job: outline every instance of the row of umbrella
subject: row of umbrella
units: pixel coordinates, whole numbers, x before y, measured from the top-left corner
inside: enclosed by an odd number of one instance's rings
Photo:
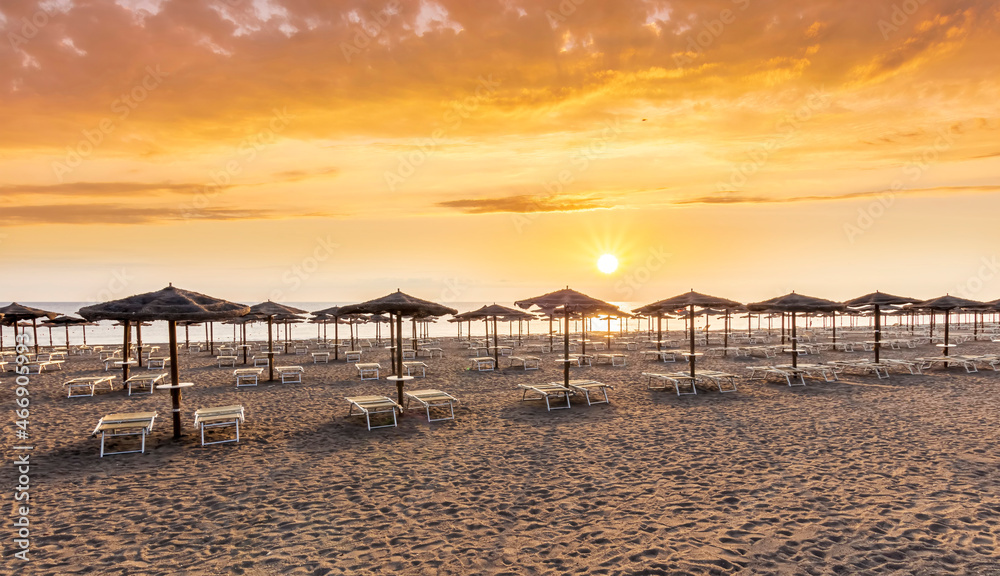
[[[83,321],[116,320],[125,325],[124,350],[130,349],[130,324],[156,320],[168,322],[171,383],[170,388],[175,439],[181,435],[180,402],[181,398],[176,329],[179,324],[198,322],[267,320],[270,376],[273,380],[273,325],[275,321],[290,321],[307,312],[294,307],[268,301],[252,306],[248,306],[177,288],[171,285],[162,290],[88,306],[78,310]],[[532,314],[494,304],[461,315],[453,308],[414,297],[398,291],[374,300],[313,312],[316,319],[333,319],[336,326],[340,318],[361,314],[378,316],[387,315],[393,335],[393,375],[388,378],[396,382],[399,403],[403,401],[403,372],[402,322],[404,316],[414,319],[451,315],[464,319],[493,320],[494,358],[498,361],[496,322],[500,319],[533,318]],[[746,306],[749,311],[792,313],[793,364],[796,357],[795,313],[844,311],[847,307],[874,306],[877,342],[879,338],[879,307],[906,304],[922,309],[945,312],[945,342],[948,337],[948,312],[958,308],[982,308],[987,304],[950,296],[922,302],[878,292],[842,303],[792,293]],[[564,384],[569,384],[569,323],[571,318],[601,315],[620,316],[628,315],[613,304],[568,288],[515,302],[523,311],[535,307],[551,321],[560,316],[563,320]],[[690,333],[690,370],[693,378],[696,366],[694,318],[696,308],[716,308],[728,311],[743,307],[737,302],[692,291],[638,308],[633,312],[660,317],[686,309]],[[37,318],[47,317],[52,322],[59,314],[13,303],[0,309],[0,321],[11,322],[30,319],[36,336],[34,340],[37,352]],[[876,343],[876,360],[879,347]]]

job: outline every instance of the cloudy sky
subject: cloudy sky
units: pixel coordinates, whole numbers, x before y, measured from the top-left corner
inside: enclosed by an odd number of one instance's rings
[[[650,301],[692,288],[748,302],[794,290],[839,300],[877,289],[925,298],[950,292],[984,300],[1000,297],[1000,137],[1000,9],[995,2],[936,0],[793,1],[731,0],[398,0],[365,2],[306,0],[8,0],[0,4],[0,255],[2,300],[83,300],[159,289],[167,283],[239,300],[346,301],[375,297],[395,288],[441,301],[514,300],[569,285],[613,301]],[[600,273],[594,262],[606,252],[621,261],[614,274]]]

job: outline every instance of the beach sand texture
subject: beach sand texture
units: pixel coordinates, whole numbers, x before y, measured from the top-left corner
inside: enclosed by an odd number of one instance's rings
[[[687,365],[645,361],[633,350],[625,367],[573,368],[573,376],[614,384],[610,405],[587,406],[578,396],[570,410],[546,411],[543,401],[521,402],[517,384],[561,380],[554,354],[543,354],[540,371],[469,372],[469,353],[453,340],[443,342],[445,358],[426,359],[428,374],[407,387],[443,389],[460,398],[456,421],[428,424],[421,410],[408,411],[396,428],[366,431],[362,417],[347,418],[346,396],[396,393],[388,381],[359,381],[355,367],[339,362],[313,365],[306,356],[280,355],[276,365],[301,364],[307,370],[302,384],[267,383],[237,390],[231,368],[218,368],[208,354],[181,354],[182,380],[196,383],[182,397],[184,439],[173,441],[168,393],[128,397],[123,390],[67,399],[62,382],[76,376],[105,374],[96,357],[70,357],[64,371],[31,376],[32,548],[28,565],[4,560],[0,573],[77,575],[344,574],[999,574],[1000,494],[1000,373],[967,374],[959,367],[879,380],[872,376],[843,375],[840,382],[809,381],[805,388],[740,379],[738,393],[678,397],[671,391],[648,391],[641,372],[685,370]],[[98,457],[99,440],[88,435],[104,414],[147,410],[160,412],[145,453]],[[248,413],[240,443],[200,447],[192,421],[195,408],[242,403]],[[758,358],[703,358],[704,367],[745,373],[745,366],[772,363]],[[933,346],[882,353],[890,358],[937,354]],[[993,352],[997,343],[962,344],[960,353]],[[389,368],[388,351],[376,350],[363,358]],[[821,359],[866,358],[871,354],[825,352]],[[3,451],[7,463],[15,458],[8,442]],[[11,386],[3,386],[5,401],[12,405]]]

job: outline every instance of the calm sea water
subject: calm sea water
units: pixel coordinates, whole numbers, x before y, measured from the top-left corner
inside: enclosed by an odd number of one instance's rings
[[[122,340],[121,328],[112,326],[113,322],[103,322],[86,328],[86,339],[89,344],[120,344]],[[65,314],[75,314],[81,307],[91,304],[84,302],[24,302],[25,305]],[[166,322],[154,322],[142,330],[143,342],[164,344],[168,339]],[[458,325],[443,319],[429,326],[430,337],[453,337],[458,335]],[[214,323],[212,328],[215,342],[232,341],[239,336],[232,325]],[[297,339],[317,337],[317,326],[311,323],[292,325],[291,336]],[[351,302],[287,302],[288,305],[310,311],[349,304]],[[252,340],[267,340],[267,323],[247,324],[247,339]],[[523,333],[543,334],[549,331],[549,321],[533,321],[522,325]],[[474,310],[492,302],[456,302],[447,304],[461,312]],[[186,331],[191,341],[206,341],[205,325],[191,327]],[[356,325],[357,334],[363,338],[373,338],[376,332],[375,324]],[[648,321],[632,319],[627,322],[628,331],[646,331],[649,327]],[[50,330],[53,344],[63,344],[65,340],[65,328],[60,327]],[[499,323],[498,327],[501,335],[510,333],[517,336],[518,324]],[[72,345],[82,343],[82,327],[71,327],[69,331]],[[736,316],[731,319],[732,330],[747,330],[747,319]],[[606,332],[609,326],[606,321],[592,320],[588,329],[597,332]],[[685,322],[678,320],[667,320],[664,326],[665,330],[682,330]],[[484,335],[484,321],[473,321],[472,335]],[[49,329],[40,327],[38,334],[40,344],[49,344]],[[722,330],[723,318],[709,318],[710,330]],[[631,310],[645,303],[614,302],[624,310]],[[3,332],[5,346],[12,342],[12,328],[4,327]],[[822,319],[803,319],[798,326],[805,326],[810,322],[815,326],[822,326]],[[344,339],[349,333],[349,327],[341,324],[338,335]],[[611,321],[611,332],[618,333],[621,327],[616,319]],[[183,342],[186,336],[184,328],[178,328],[178,341]],[[327,337],[333,338],[334,328],[332,324],[327,326]],[[705,318],[698,318],[695,327],[704,328]],[[412,333],[408,322],[404,327],[404,336]],[[571,330],[580,330],[580,322],[573,322]],[[762,329],[768,329],[768,320],[759,322]],[[757,329],[758,321],[756,317],[752,320],[752,328]],[[468,323],[462,323],[463,336],[468,329]],[[774,320],[773,327],[777,331],[781,321]],[[387,333],[388,325],[382,324],[382,330]],[[514,307],[512,302],[498,304]],[[862,326],[867,324],[867,320],[860,320]],[[655,320],[651,328],[655,331]],[[318,330],[322,333],[322,325]]]

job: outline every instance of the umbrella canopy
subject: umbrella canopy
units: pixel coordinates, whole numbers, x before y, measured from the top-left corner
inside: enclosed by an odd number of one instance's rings
[[[4,318],[4,322],[11,322],[15,329],[15,335],[17,331],[17,326],[16,322],[20,320],[31,320],[33,329],[33,337],[35,353],[38,354],[39,348],[37,333],[37,318],[47,317],[50,320],[59,316],[59,313],[33,308],[13,302],[10,304],[0,308],[0,313]]]
[[[684,308],[688,308],[689,334],[689,363],[690,375],[692,379],[696,377],[695,336],[694,323],[695,307],[706,308],[739,309],[743,304],[732,300],[700,293],[691,291],[635,309],[633,312],[643,314],[654,314],[660,316]]]
[[[248,306],[173,287],[172,284],[160,291],[147,293],[81,308],[78,313],[88,321],[108,320],[137,321],[166,320],[168,324],[172,385],[171,389],[174,437],[179,438],[181,433],[179,373],[177,353],[176,326],[177,321],[208,321],[223,320],[243,315],[249,311]]]
[[[402,316],[437,316],[457,314],[457,310],[440,304],[414,297],[398,291],[370,301],[340,307],[340,315],[360,313],[365,314],[389,314],[394,316],[396,321],[395,365],[395,379],[397,386],[398,403],[403,404],[403,384],[404,380],[402,344]]]
[[[306,311],[301,309],[277,303],[267,300],[267,301],[254,305],[249,308],[249,313],[257,315],[261,317],[266,317],[268,322],[268,351],[269,381],[274,381],[273,339],[273,323],[276,316],[284,316],[288,315],[293,316],[306,313]]]
[[[824,299],[798,294],[794,292],[788,294],[760,302],[747,304],[748,310],[756,312],[786,312],[791,313],[792,327],[792,366],[797,367],[797,342],[795,317],[797,313],[828,312],[843,312],[845,308],[844,304]]]
[[[962,298],[946,294],[946,295],[928,300],[916,302],[910,305],[912,308],[917,309],[930,310],[934,312],[944,312],[945,316],[945,332],[943,346],[943,353],[945,356],[949,355],[949,349],[951,346],[949,340],[950,321],[949,317],[952,310],[967,308],[970,309],[982,309],[990,306],[986,303]]]
[[[568,389],[569,383],[569,320],[571,312],[588,313],[613,313],[618,311],[618,307],[612,304],[571,289],[567,288],[535,297],[518,301],[514,304],[523,309],[528,309],[535,306],[551,316],[560,311],[564,318],[564,356],[563,360],[564,372],[564,384]]]
[[[875,362],[879,363],[881,342],[881,315],[885,308],[890,308],[903,304],[912,304],[919,301],[912,298],[893,295],[877,291],[844,302],[844,305],[849,308],[855,308],[872,307],[875,321],[874,332],[874,337],[875,343],[874,348]]]

